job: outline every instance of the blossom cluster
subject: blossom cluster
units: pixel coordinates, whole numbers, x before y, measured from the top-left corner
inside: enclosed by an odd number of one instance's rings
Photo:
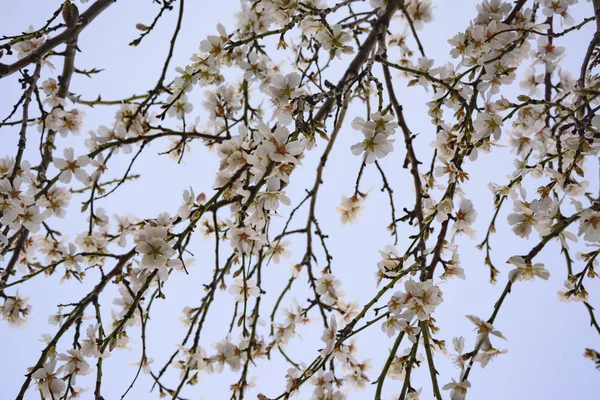
[[[567,261],[567,276],[558,298],[585,304],[595,322],[585,285],[595,277],[600,251],[600,204],[591,189],[588,160],[597,158],[600,147],[600,77],[592,71],[598,64],[596,33],[578,80],[562,64],[568,53],[559,38],[576,31],[592,19],[576,24],[572,11],[578,0],[535,0],[533,6],[499,0],[481,0],[468,27],[449,39],[451,61],[444,64],[426,56],[419,35],[436,11],[430,0],[372,0],[357,12],[353,1],[262,0],[242,3],[233,31],[218,23],[215,32],[202,40],[186,66],[176,67],[174,80],[165,79],[179,28],[178,23],[162,76],[151,91],[118,101],[85,100],[69,87],[71,73],[96,74],[74,68],[71,53],[76,53],[77,41],[68,40],[65,52],[36,53],[58,27],[31,29],[2,46],[16,51],[16,58],[37,64],[34,75],[22,72],[23,95],[15,107],[24,109],[16,156],[0,158],[0,262],[0,317],[14,327],[24,327],[33,309],[19,284],[59,272],[63,278],[88,283],[91,275],[100,279],[79,303],[60,305],[47,322],[60,328],[56,336],[43,336],[47,348],[26,379],[35,381],[43,398],[76,398],[87,389],[77,386],[77,377],[87,375],[114,351],[135,345],[128,335],[141,330],[143,351],[137,367],[152,377],[162,393],[178,398],[183,386],[197,384],[203,373],[237,372],[241,379],[231,385],[232,398],[241,399],[258,379],[250,374],[260,360],[270,360],[278,351],[290,365],[281,397],[287,398],[306,383],[313,386],[312,399],[345,399],[349,390],[366,388],[373,381],[380,395],[387,376],[404,381],[401,398],[418,400],[422,391],[411,386],[411,372],[422,365],[429,367],[435,397],[440,400],[433,352],[448,354],[434,315],[443,300],[441,287],[454,277],[464,279],[474,262],[461,263],[462,234],[474,239],[480,201],[466,193],[473,164],[486,162],[487,154],[507,144],[515,159],[506,184],[489,183],[494,213],[481,244],[493,284],[502,274],[493,264],[491,237],[502,218],[518,240],[540,239],[530,252],[510,256],[504,280],[507,284],[489,319],[466,315],[477,328],[472,351],[466,351],[464,337],[454,338],[452,359],[460,371],[459,379],[441,386],[453,400],[464,400],[471,383],[467,378],[475,362],[483,367],[507,350],[497,348],[497,339],[506,339],[495,326],[497,314],[512,286],[536,279],[549,281],[550,271],[534,257],[555,238]],[[319,220],[318,198],[323,198],[324,171],[347,114],[360,137],[346,152],[359,156],[355,189],[337,208],[343,223],[358,224],[368,201],[376,196],[361,188],[363,172],[378,169],[390,204],[391,222],[387,227],[397,242],[382,249],[374,271],[377,290],[364,306],[348,298],[329,247],[328,229]],[[149,142],[170,139],[164,154],[182,164],[198,141],[214,152],[218,165],[211,191],[199,192],[193,182],[186,183],[178,207],[152,216],[111,215],[97,203],[137,176],[130,170]],[[152,303],[165,299],[171,273],[190,274],[193,259],[184,259],[198,230],[215,240],[215,261],[210,281],[202,285],[200,305],[186,306],[180,319],[189,331],[159,374],[154,373],[144,340]],[[355,335],[375,324],[395,343],[377,380],[370,379],[371,361],[359,359]],[[394,91],[398,89],[397,74],[430,98],[425,107],[432,124],[431,136],[412,130]],[[228,331],[209,348],[201,340],[208,312],[222,289],[235,308]],[[291,258],[289,281],[276,298],[268,322],[263,319],[266,267]],[[321,343],[312,363],[295,362],[285,353],[300,337],[299,330],[322,321]],[[314,181],[296,207],[291,184],[316,147],[321,151]],[[115,105],[113,120],[89,130],[82,147],[75,144],[84,126],[84,106]],[[386,174],[386,162],[400,153],[413,188],[399,199]],[[73,239],[54,228],[55,218],[65,218],[76,197],[85,218]],[[41,135],[39,165],[27,160],[27,129],[34,125]],[[100,296],[109,284],[117,288],[111,320],[101,319]],[[67,27],[73,17],[82,29],[89,21],[67,0],[60,10]],[[107,165],[118,157],[130,158],[124,175],[109,176]],[[172,2],[165,2],[152,26],[137,24],[143,40]],[[179,371],[179,383],[172,389],[165,384],[168,367]],[[63,74],[45,71],[57,57],[65,57]],[[291,62],[280,62],[268,49],[291,50]],[[76,331],[68,351],[57,345],[63,333]],[[335,82],[332,66],[349,60],[348,70]],[[304,254],[299,260],[293,234],[305,237]],[[301,301],[294,290],[305,281],[309,298]],[[363,101],[367,112],[357,116],[350,102]],[[572,245],[580,239],[587,249],[571,257]],[[272,232],[284,214],[290,214],[278,236]],[[425,136],[432,154],[415,151]],[[409,238],[405,252],[399,251],[400,233]],[[507,89],[518,83],[522,94],[515,97]],[[41,115],[29,119],[27,113],[35,104]],[[398,33],[394,16],[400,16],[403,31]],[[405,337],[410,348],[398,350]],[[419,52],[409,47],[414,37]],[[501,207],[512,202],[512,213]],[[300,213],[306,221],[297,228]],[[204,101],[195,101],[200,90]]]

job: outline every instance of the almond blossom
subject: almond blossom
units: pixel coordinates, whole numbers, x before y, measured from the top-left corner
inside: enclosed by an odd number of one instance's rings
[[[549,280],[550,274],[544,266],[544,264],[540,263],[533,264],[529,261],[526,261],[523,257],[517,256],[513,256],[506,262],[516,266],[517,268],[510,271],[509,275],[509,279],[513,282],[517,280],[532,280],[536,277],[545,280]]]
[[[468,380],[465,380],[458,382],[453,379],[452,382],[445,385],[443,387],[444,390],[450,390],[450,400],[464,400],[466,397],[467,390],[472,386]]]
[[[24,295],[20,295],[18,291],[15,295],[6,297],[3,304],[0,307],[1,314],[3,319],[8,321],[8,323],[16,327],[23,327],[30,312],[32,307],[28,302],[29,298]]]
[[[75,159],[74,150],[70,147],[62,151],[65,158],[55,157],[53,159],[53,164],[62,171],[59,178],[62,183],[69,183],[74,175],[76,179],[85,184],[89,184],[90,178],[84,168],[90,163],[90,158],[84,155],[80,156]]]
[[[66,387],[65,381],[57,377],[58,371],[55,371],[57,359],[52,356],[45,364],[44,366],[35,372],[31,377],[37,381],[38,388],[45,398],[59,398],[64,394]]]
[[[229,287],[229,292],[235,296],[236,301],[245,301],[249,297],[257,297],[260,293],[260,289],[256,285],[256,281],[253,279],[244,280],[240,279],[236,279],[233,285]]]
[[[325,347],[321,350],[320,355],[322,359],[326,357],[333,352],[336,340],[337,334],[337,322],[336,317],[332,315],[329,322],[329,327],[325,329],[321,339],[325,343]]]

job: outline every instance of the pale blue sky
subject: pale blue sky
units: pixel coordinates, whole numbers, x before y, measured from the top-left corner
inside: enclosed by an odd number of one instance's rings
[[[589,326],[589,317],[582,304],[557,302],[556,293],[566,277],[564,261],[555,242],[539,258],[551,272],[551,280],[517,283],[503,306],[495,324],[509,340],[498,346],[510,350],[483,369],[476,367],[470,377],[469,399],[563,399],[592,400],[600,398],[599,376],[592,362],[582,357],[585,347],[600,349],[600,338]],[[342,281],[348,300],[368,301],[376,291],[374,277],[380,249],[394,241],[384,230],[390,219],[387,194],[380,192],[381,180],[376,168],[366,169],[362,189],[372,188],[362,220],[356,225],[342,227],[335,212],[342,194],[351,195],[361,160],[350,153],[350,145],[358,141],[359,133],[350,128],[349,120],[365,113],[358,105],[352,107],[326,169],[317,212],[323,231],[330,235],[329,246],[334,257],[333,272]],[[86,98],[118,99],[151,89],[159,76],[177,14],[169,12],[150,36],[136,49],[127,45],[137,34],[135,23],[149,23],[158,7],[149,0],[133,0],[116,2],[81,34],[76,64],[80,69],[96,67],[106,69],[92,80],[76,74],[70,89]],[[513,209],[509,202],[500,214],[497,233],[492,240],[494,262],[501,270],[498,286],[490,286],[483,253],[474,248],[481,241],[491,217],[493,196],[487,188],[488,182],[505,183],[514,157],[502,149],[495,155],[486,155],[479,163],[465,166],[472,179],[464,188],[479,214],[475,227],[479,233],[476,240],[461,239],[461,257],[468,281],[451,281],[442,285],[445,301],[434,313],[441,331],[436,338],[446,340],[450,350],[453,336],[465,336],[467,350],[474,345],[475,333],[465,314],[473,314],[487,319],[506,281],[509,266],[503,263],[512,255],[526,253],[538,239],[518,240],[508,231],[504,216]],[[216,155],[193,143],[185,165],[176,165],[169,157],[156,155],[167,147],[167,140],[150,145],[133,169],[143,177],[123,187],[101,203],[109,215],[132,213],[147,219],[165,210],[174,215],[179,206],[182,191],[192,185],[196,193],[210,193],[218,163]],[[57,303],[70,303],[84,296],[94,279],[83,285],[71,281],[60,286],[57,277],[38,277],[20,290],[30,296],[34,311],[25,330],[12,329],[0,322],[0,400],[14,398],[27,367],[34,365],[44,344],[38,341],[40,334],[56,332],[46,321]],[[156,302],[148,330],[148,351],[156,371],[173,351],[185,328],[177,321],[184,305],[197,306],[202,295],[201,284],[209,278],[213,264],[213,242],[196,235],[190,247],[197,260],[189,275],[173,274],[165,286],[166,301]],[[238,0],[212,2],[187,0],[183,26],[168,77],[175,77],[174,67],[184,66],[207,34],[214,34],[218,21],[233,31],[233,13],[240,9]],[[449,60],[447,39],[463,29],[475,14],[475,0],[435,1],[434,20],[420,34],[428,56],[439,65]],[[0,18],[0,34],[16,34],[31,25],[40,26],[58,5],[58,1],[22,0],[3,3]],[[129,330],[133,350],[116,352],[106,362],[103,394],[106,400],[119,399],[137,370],[128,364],[138,361],[140,340],[136,329]],[[419,134],[416,145],[427,154],[435,132],[423,104],[431,97],[420,88],[405,89],[405,82],[398,79],[396,86],[411,129]],[[400,136],[395,151],[381,163],[395,191],[396,210],[411,206],[413,196],[408,171],[400,169],[405,155]],[[284,390],[287,365],[277,355],[272,361],[260,360],[250,374],[260,376],[248,399],[261,392],[273,398]],[[232,312],[233,296],[219,292],[201,343],[211,353],[210,344],[226,335]],[[185,389],[182,396],[193,399],[229,399],[229,385],[237,381],[239,374],[227,372],[220,375],[204,375],[197,386]],[[360,337],[360,358],[371,358],[375,367],[368,376],[375,381],[392,342],[376,326]],[[298,202],[314,181],[315,162],[324,148],[322,144],[303,161],[305,167],[295,172],[287,194]],[[303,340],[295,339],[287,349],[292,360],[310,362],[317,354],[321,327],[299,330]],[[265,271],[265,319],[289,275],[288,261],[278,265],[271,264]],[[558,43],[568,48],[564,67],[576,73],[593,29],[588,25],[570,39]],[[0,80],[0,115],[6,115],[20,94],[16,76]],[[116,107],[98,107],[87,111],[83,132],[112,122]],[[74,237],[87,223],[77,215],[80,198],[73,197],[70,216],[54,225]],[[17,128],[0,129],[0,155],[15,155]],[[460,375],[449,359],[437,355],[436,362],[443,384]],[[148,396],[149,378],[141,376],[128,399],[158,398],[157,391]],[[424,386],[422,399],[430,399],[428,371],[423,367],[415,373],[414,387]],[[58,149],[71,146],[83,154],[84,133],[79,137],[58,138]],[[110,175],[121,176],[129,160],[121,154],[108,165]],[[193,93],[194,113],[205,123],[207,116],[201,105],[202,89]],[[25,158],[36,160],[37,130],[29,129],[30,146]],[[389,399],[401,389],[402,382],[387,379],[384,398]],[[575,14],[577,21],[592,14],[592,5],[582,1]],[[290,262],[300,262],[305,239],[299,236]],[[600,306],[599,284],[589,285],[590,304]],[[116,292],[108,290],[104,298],[106,321]],[[597,192],[597,164],[590,164],[590,185]],[[350,395],[351,399],[372,398],[373,387]],[[305,224],[306,214],[300,212],[295,227]],[[92,386],[91,377],[78,380],[81,386]],[[309,387],[300,393],[299,399],[309,399]],[[504,95],[516,97],[518,84]],[[307,297],[304,291],[296,291],[300,301]],[[400,250],[406,247],[406,238],[397,245]],[[330,77],[343,70],[342,62]],[[45,70],[43,77],[59,75]],[[32,389],[27,398],[38,398]],[[82,398],[93,398],[90,390]],[[400,238],[407,236],[401,227]]]

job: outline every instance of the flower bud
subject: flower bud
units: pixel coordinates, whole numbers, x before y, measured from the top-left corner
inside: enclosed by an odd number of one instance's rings
[[[76,5],[67,0],[62,7],[62,15],[65,22],[68,28],[71,28],[75,27],[79,18],[79,11]]]

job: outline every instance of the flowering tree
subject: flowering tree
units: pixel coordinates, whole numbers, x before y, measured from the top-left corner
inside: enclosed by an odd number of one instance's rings
[[[0,37],[0,80],[17,79],[23,92],[0,123],[1,130],[16,133],[0,162],[0,314],[7,325],[26,327],[31,309],[25,285],[55,275],[80,282],[87,292],[48,317],[54,332],[43,336],[44,347],[19,384],[2,391],[21,400],[37,391],[42,399],[102,398],[107,358],[130,345],[130,337],[137,336],[137,371],[126,394],[143,371],[151,378],[153,393],[179,400],[192,386],[210,379],[206,375],[231,369],[237,376],[225,398],[286,399],[300,393],[319,399],[343,399],[351,388],[369,388],[376,399],[464,399],[471,385],[470,374],[475,366],[483,368],[507,347],[496,320],[513,288],[557,274],[566,278],[558,297],[585,306],[593,330],[600,330],[586,287],[592,286],[600,248],[600,201],[588,179],[600,145],[600,78],[594,70],[600,62],[600,1],[554,0],[484,0],[475,7],[471,24],[448,40],[452,48],[447,62],[430,60],[418,34],[432,28],[433,9],[430,0],[260,0],[241,3],[235,28],[218,25],[215,34],[204,38],[188,65],[171,65],[184,14],[184,0],[160,0],[154,21],[136,26],[140,33],[131,46],[148,41],[165,14],[178,13],[168,51],[157,82],[144,93],[117,100],[85,100],[70,83],[74,73],[95,77],[99,69],[77,69],[78,38],[109,7],[119,7],[113,0],[96,0],[83,5],[64,0],[44,25],[17,35]],[[338,207],[342,223],[355,223],[371,196],[361,178],[370,169],[380,177],[388,209],[389,245],[381,244],[380,261],[370,266],[376,279],[363,285],[370,299],[360,305],[342,290],[329,244],[336,241],[336,232],[324,232],[317,210],[325,191],[325,168],[342,168],[329,158],[341,134],[358,138],[348,151],[356,156],[355,183]],[[168,212],[153,216],[113,215],[101,207],[103,200],[140,177],[133,173],[138,156],[152,143],[171,139],[162,154],[183,165],[194,142],[215,150],[220,162],[212,187],[189,188]],[[441,377],[435,363],[447,353],[445,332],[436,326],[436,308],[442,304],[444,283],[455,278],[462,279],[479,264],[489,267],[489,280],[505,287],[487,315],[465,315],[475,325],[476,335],[452,339],[456,375]],[[192,252],[204,269],[212,269],[209,280],[195,282],[199,292],[182,311],[186,332],[178,343],[168,343],[172,355],[157,366],[146,343],[154,303],[167,302],[173,274],[195,279]],[[486,230],[478,236],[472,227],[478,215],[468,189],[469,174],[507,142],[517,160],[504,168],[509,180],[489,186],[493,194]],[[536,240],[527,252],[497,255],[513,266],[502,273],[493,261],[492,243],[497,226],[507,223],[516,237]],[[432,123],[415,131],[398,97],[408,86],[421,86],[430,96],[422,110]],[[233,305],[223,337],[212,348],[203,340],[209,314],[228,300]],[[251,378],[258,362],[278,360],[288,363],[285,386],[277,387]],[[390,338],[384,363],[375,366],[357,356],[358,337]],[[564,45],[576,34],[595,27],[574,77],[563,64],[568,60]],[[86,107],[115,107],[115,118],[88,131],[84,148],[77,145]],[[296,331],[312,321],[323,340],[318,346],[303,348],[304,360],[293,360],[287,353],[287,346],[304,346]],[[481,260],[461,266],[462,235],[480,238]],[[266,275],[285,258],[292,262],[291,274],[273,290],[265,290]],[[535,258],[556,242],[564,260],[548,269]],[[391,182],[397,174],[413,189],[411,198],[396,198]],[[202,92],[207,124],[189,121],[198,107],[191,93]],[[199,231],[210,237],[214,252],[197,253],[193,239]],[[54,226],[60,218],[78,227],[78,236],[71,240]],[[107,173],[112,160],[127,160],[126,168],[115,175]],[[429,385],[417,387],[414,376],[418,369],[427,372]],[[600,367],[600,352],[583,346],[580,350]],[[293,178],[310,160],[311,181]],[[401,383],[397,394],[384,387],[393,378]],[[299,199],[286,196],[295,186],[305,190]],[[498,216],[511,202],[513,209],[504,223]],[[518,96],[510,91],[517,77],[522,77]],[[79,387],[84,375],[93,377],[91,387]],[[191,178],[198,172],[183,168],[182,174]],[[574,18],[577,7],[587,18]],[[393,156],[401,161],[384,165]]]

